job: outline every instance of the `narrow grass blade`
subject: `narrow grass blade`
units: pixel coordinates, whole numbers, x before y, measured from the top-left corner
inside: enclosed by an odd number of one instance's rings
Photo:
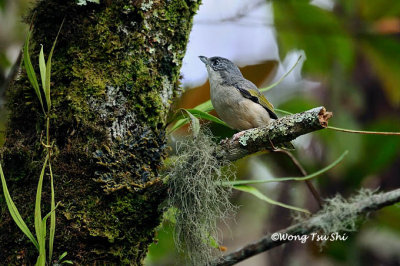
[[[275,108],[274,111],[282,113],[288,115],[292,115],[293,113],[280,109]]]
[[[45,266],[46,264],[46,244],[47,224],[47,219],[56,211],[54,210],[58,207],[58,203],[41,221],[40,226],[40,231],[41,233],[40,238],[38,237],[39,244],[40,248],[39,251],[39,255],[36,265],[41,266]],[[51,260],[49,260],[49,263],[51,263]]]
[[[50,89],[51,70],[51,62],[54,50],[56,44],[61,30],[64,23],[64,19],[61,24],[55,39],[52,46],[51,50],[49,54],[46,66],[46,83],[44,87],[43,87],[45,91],[47,104],[48,106],[48,111],[50,111],[51,107],[51,101],[50,94],[51,96]]]
[[[237,190],[246,192],[251,194],[262,200],[263,200],[271,204],[283,207],[289,209],[293,210],[310,214],[310,213],[308,210],[289,205],[273,200],[269,198],[263,194],[257,189],[253,187],[245,185],[238,185],[232,187]]]
[[[265,88],[261,88],[260,90],[261,92],[265,92],[271,89],[279,84],[293,71],[300,61],[302,57],[301,55],[300,55],[297,60],[296,62],[287,73],[286,73],[276,82],[272,84]]]
[[[56,209],[55,202],[55,197],[54,180],[51,165],[50,161],[49,164],[49,169],[51,185],[51,210],[53,210],[51,213],[50,222],[50,226],[49,245],[49,262],[51,262],[53,253],[54,239],[55,235],[56,219],[56,214],[55,207]]]
[[[20,214],[11,197],[9,193],[4,174],[0,163],[0,174],[3,191],[6,202],[6,204],[9,210],[10,214],[14,221],[21,230],[30,240],[35,246],[39,251],[39,245],[37,241],[27,226]]]
[[[39,253],[39,255],[35,264],[35,266],[45,266],[45,257],[42,256],[44,255],[40,255],[43,253]]]
[[[34,221],[36,234],[39,244],[39,253],[41,248],[42,249],[41,241],[43,240],[43,235],[47,234],[46,233],[41,231],[42,226],[41,209],[41,199],[43,180],[44,174],[48,159],[48,154],[45,159],[39,179],[36,195],[35,207],[34,216]]]
[[[46,87],[46,67],[44,55],[43,49],[43,45],[41,45],[41,48],[39,56],[39,65],[40,73],[42,84],[42,88],[46,97],[47,97],[46,94],[45,85]]]
[[[40,266],[45,266],[46,264],[46,243],[47,219],[50,214],[49,212],[41,221],[40,226],[40,230],[41,234],[38,238],[40,248],[39,251],[39,256],[37,261],[37,265]]]
[[[63,258],[67,256],[67,252],[65,252],[61,254],[58,259],[58,262],[62,261]]]
[[[55,211],[59,204],[58,204],[52,208],[50,212],[42,219],[41,224],[41,230],[42,236],[41,234],[41,239],[39,239],[40,253],[39,257],[41,258],[40,261],[41,265],[45,266],[46,260],[46,243],[47,225],[47,219],[53,215]],[[51,263],[51,257],[49,260],[49,263]]]
[[[327,166],[313,173],[303,177],[291,177],[277,178],[265,180],[238,180],[225,182],[221,183],[222,185],[227,186],[232,186],[248,184],[273,183],[272,182],[293,181],[303,181],[311,179],[323,174],[338,165],[344,158],[348,153],[347,149],[346,151],[341,154],[340,157],[333,162]]]
[[[28,35],[24,45],[23,54],[24,64],[27,74],[29,80],[41,104],[43,110],[44,112],[44,108],[40,90],[36,75],[30,59],[29,50],[29,42],[32,31],[28,31]]]

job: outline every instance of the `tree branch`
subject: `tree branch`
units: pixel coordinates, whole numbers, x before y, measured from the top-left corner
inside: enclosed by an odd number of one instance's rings
[[[223,141],[217,151],[217,157],[231,161],[237,160],[245,156],[259,151],[273,148],[271,144],[276,145],[282,143],[289,142],[302,135],[318,130],[323,129],[327,127],[329,118],[332,117],[332,113],[326,111],[325,107],[318,107],[304,112],[291,115],[275,120],[265,127],[249,129],[241,132],[239,138],[233,138]]]
[[[277,152],[279,152],[284,154],[290,158],[293,163],[301,173],[303,176],[307,176],[308,175],[306,171],[300,163],[294,156],[291,152],[290,152],[286,150],[278,149],[274,151]],[[323,204],[322,201],[322,200],[318,192],[315,188],[311,182],[311,180],[305,180],[305,182],[310,192],[311,192],[319,207],[319,209],[321,209]]]
[[[257,241],[247,245],[233,252],[222,257],[212,265],[221,266],[232,265],[262,252],[266,251],[283,244],[290,240],[281,240],[273,241],[272,236],[277,233],[281,235],[306,235],[321,230],[326,230],[325,225],[334,217],[340,215],[340,219],[344,220],[347,218],[362,215],[382,208],[400,202],[400,188],[389,192],[370,195],[366,197],[358,196],[353,199],[343,203],[340,209],[331,209],[329,205],[309,219],[291,226],[287,228],[265,236]],[[335,229],[328,232],[324,232],[325,234],[334,233]]]

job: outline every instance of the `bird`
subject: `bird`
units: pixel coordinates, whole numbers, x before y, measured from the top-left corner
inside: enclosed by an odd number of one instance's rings
[[[204,56],[199,56],[200,60],[204,63],[207,69],[210,85],[211,102],[219,117],[231,128],[241,131],[268,125],[270,123],[278,117],[274,111],[274,107],[259,90],[255,84],[243,77],[239,68],[230,60],[222,57],[216,56],[208,58]],[[289,141],[288,143],[283,143],[282,148],[295,149]]]

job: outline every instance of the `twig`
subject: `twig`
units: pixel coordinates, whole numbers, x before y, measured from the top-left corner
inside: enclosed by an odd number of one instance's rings
[[[292,161],[295,166],[296,166],[303,176],[307,176],[308,175],[306,171],[302,166],[299,161],[295,158],[291,152],[285,150],[279,149],[273,151],[275,152],[279,152],[284,154],[288,156]],[[322,201],[320,196],[318,192],[313,185],[310,180],[305,180],[305,182],[308,188],[317,202],[319,206],[320,210],[322,207]]]
[[[282,240],[281,239],[276,241],[272,240],[272,235],[276,234],[285,235],[283,234],[292,235],[306,235],[323,229],[321,226],[321,221],[329,220],[333,213],[328,211],[321,211],[310,218],[306,220],[274,233],[265,236],[258,240],[222,257],[212,265],[217,266],[225,266],[232,265],[262,252],[266,251],[290,241],[288,239]],[[348,208],[343,208],[341,211],[341,216],[346,217],[363,215],[390,205],[400,202],[400,188],[392,191],[384,193],[374,194],[368,197],[360,199],[356,201],[348,203]]]
[[[383,132],[373,131],[369,131],[353,130],[340,128],[336,127],[329,126],[326,128],[331,129],[337,131],[345,132],[350,133],[363,134],[380,135],[400,135],[400,132]]]
[[[263,150],[271,149],[271,142],[277,144],[289,142],[302,135],[325,128],[327,127],[329,118],[332,117],[332,113],[326,111],[325,107],[318,107],[304,112],[286,116],[282,118],[273,121],[266,127],[250,129],[243,132],[239,138],[232,138],[222,142],[216,154],[217,158],[221,158],[226,160],[233,161],[237,160],[247,155]]]

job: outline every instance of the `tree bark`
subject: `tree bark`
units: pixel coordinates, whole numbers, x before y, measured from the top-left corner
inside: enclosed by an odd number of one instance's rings
[[[192,20],[201,0],[151,1],[103,1],[99,4],[76,5],[74,1],[42,1],[32,10],[34,30],[31,40],[31,57],[38,76],[38,53],[42,43],[47,56],[61,23],[65,19],[53,56],[52,73],[52,104],[50,134],[55,143],[52,165],[55,176],[56,201],[62,202],[57,210],[57,220],[54,259],[67,250],[69,259],[79,265],[97,264],[140,265],[154,236],[154,229],[160,223],[161,211],[159,206],[166,197],[158,171],[166,154],[165,133],[166,117],[171,98],[178,93],[179,72],[192,24]],[[45,152],[40,143],[44,128],[44,119],[37,99],[24,70],[7,92],[11,113],[6,134],[6,143],[2,150],[2,162],[10,192],[22,216],[32,231],[36,187]],[[33,264],[36,260],[37,252],[34,247],[16,226],[9,215],[3,199],[1,199],[0,246],[0,261],[6,264]],[[43,213],[49,211],[50,201],[48,178],[43,195]]]

